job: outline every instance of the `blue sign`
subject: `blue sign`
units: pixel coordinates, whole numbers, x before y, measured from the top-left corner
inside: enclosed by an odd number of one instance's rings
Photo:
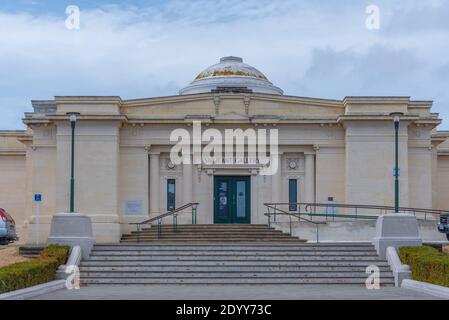
[[[399,177],[400,175],[400,168],[393,168],[392,174],[395,178],[396,176]]]
[[[41,202],[42,200],[42,195],[40,194],[35,194],[34,197],[34,201],[37,202]]]

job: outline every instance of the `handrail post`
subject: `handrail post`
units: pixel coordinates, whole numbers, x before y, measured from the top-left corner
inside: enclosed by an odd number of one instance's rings
[[[276,218],[277,204],[275,204],[274,207],[274,222],[276,222]]]
[[[137,225],[137,242],[140,243],[140,236],[141,226],[139,222]]]
[[[173,214],[173,232],[176,233],[177,231],[177,214]]]
[[[197,214],[196,209],[197,209],[195,205],[192,205],[192,224],[196,224],[197,218]]]
[[[271,227],[271,215],[270,206],[266,204],[264,205],[266,206],[268,211],[266,215],[268,220],[268,227]]]
[[[162,234],[162,230],[161,225],[162,220],[160,217],[158,220],[158,239],[161,239]]]
[[[195,204],[194,209],[194,224],[197,224],[197,208]]]
[[[292,235],[292,222],[291,215],[289,215],[290,224],[289,222],[290,226],[289,225],[290,228],[290,235]]]
[[[319,243],[319,231],[318,222],[316,225],[316,242]]]

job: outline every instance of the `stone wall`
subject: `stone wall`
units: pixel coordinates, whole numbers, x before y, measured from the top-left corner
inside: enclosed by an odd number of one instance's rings
[[[371,242],[376,234],[376,220],[363,220],[349,221],[329,221],[325,224],[319,225],[318,228],[319,242],[336,242],[340,241],[347,242]],[[423,242],[446,241],[446,236],[443,234],[438,232],[435,221],[430,221],[418,220],[420,233],[423,240]],[[307,240],[312,242],[316,242],[317,232],[316,225],[308,222],[293,222],[292,229],[292,234],[302,239]],[[288,222],[279,222],[277,223],[271,223],[273,227],[286,233],[288,233],[290,227]]]

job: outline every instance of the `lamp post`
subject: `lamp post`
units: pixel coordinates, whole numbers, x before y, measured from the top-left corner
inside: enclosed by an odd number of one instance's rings
[[[399,213],[399,174],[400,176],[399,169],[399,131],[400,117],[404,115],[403,113],[399,112],[395,112],[390,114],[393,118],[394,122],[395,134],[395,166],[394,170],[395,184],[395,213]]]
[[[66,114],[70,116],[71,132],[71,166],[70,187],[70,213],[74,213],[74,161],[74,157],[75,133],[75,129],[76,125],[77,117],[80,113],[76,112],[70,112]]]

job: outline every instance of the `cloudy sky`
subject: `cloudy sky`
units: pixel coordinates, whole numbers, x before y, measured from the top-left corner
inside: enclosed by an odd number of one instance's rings
[[[30,99],[50,99],[57,95],[118,95],[125,99],[178,94],[178,90],[189,83],[197,74],[223,56],[234,55],[243,57],[244,61],[260,69],[276,85],[290,95],[340,99],[348,95],[393,95],[410,96],[414,99],[434,100],[434,109],[444,120],[441,129],[449,129],[449,0],[367,0],[294,1],[240,0],[153,0],[120,1],[112,0],[0,0],[0,129],[22,129],[23,112],[31,111]],[[66,15],[65,10],[68,5],[77,5],[81,10],[79,30],[68,30],[65,25]],[[366,27],[366,7],[375,4],[380,10],[380,28],[372,31]]]

